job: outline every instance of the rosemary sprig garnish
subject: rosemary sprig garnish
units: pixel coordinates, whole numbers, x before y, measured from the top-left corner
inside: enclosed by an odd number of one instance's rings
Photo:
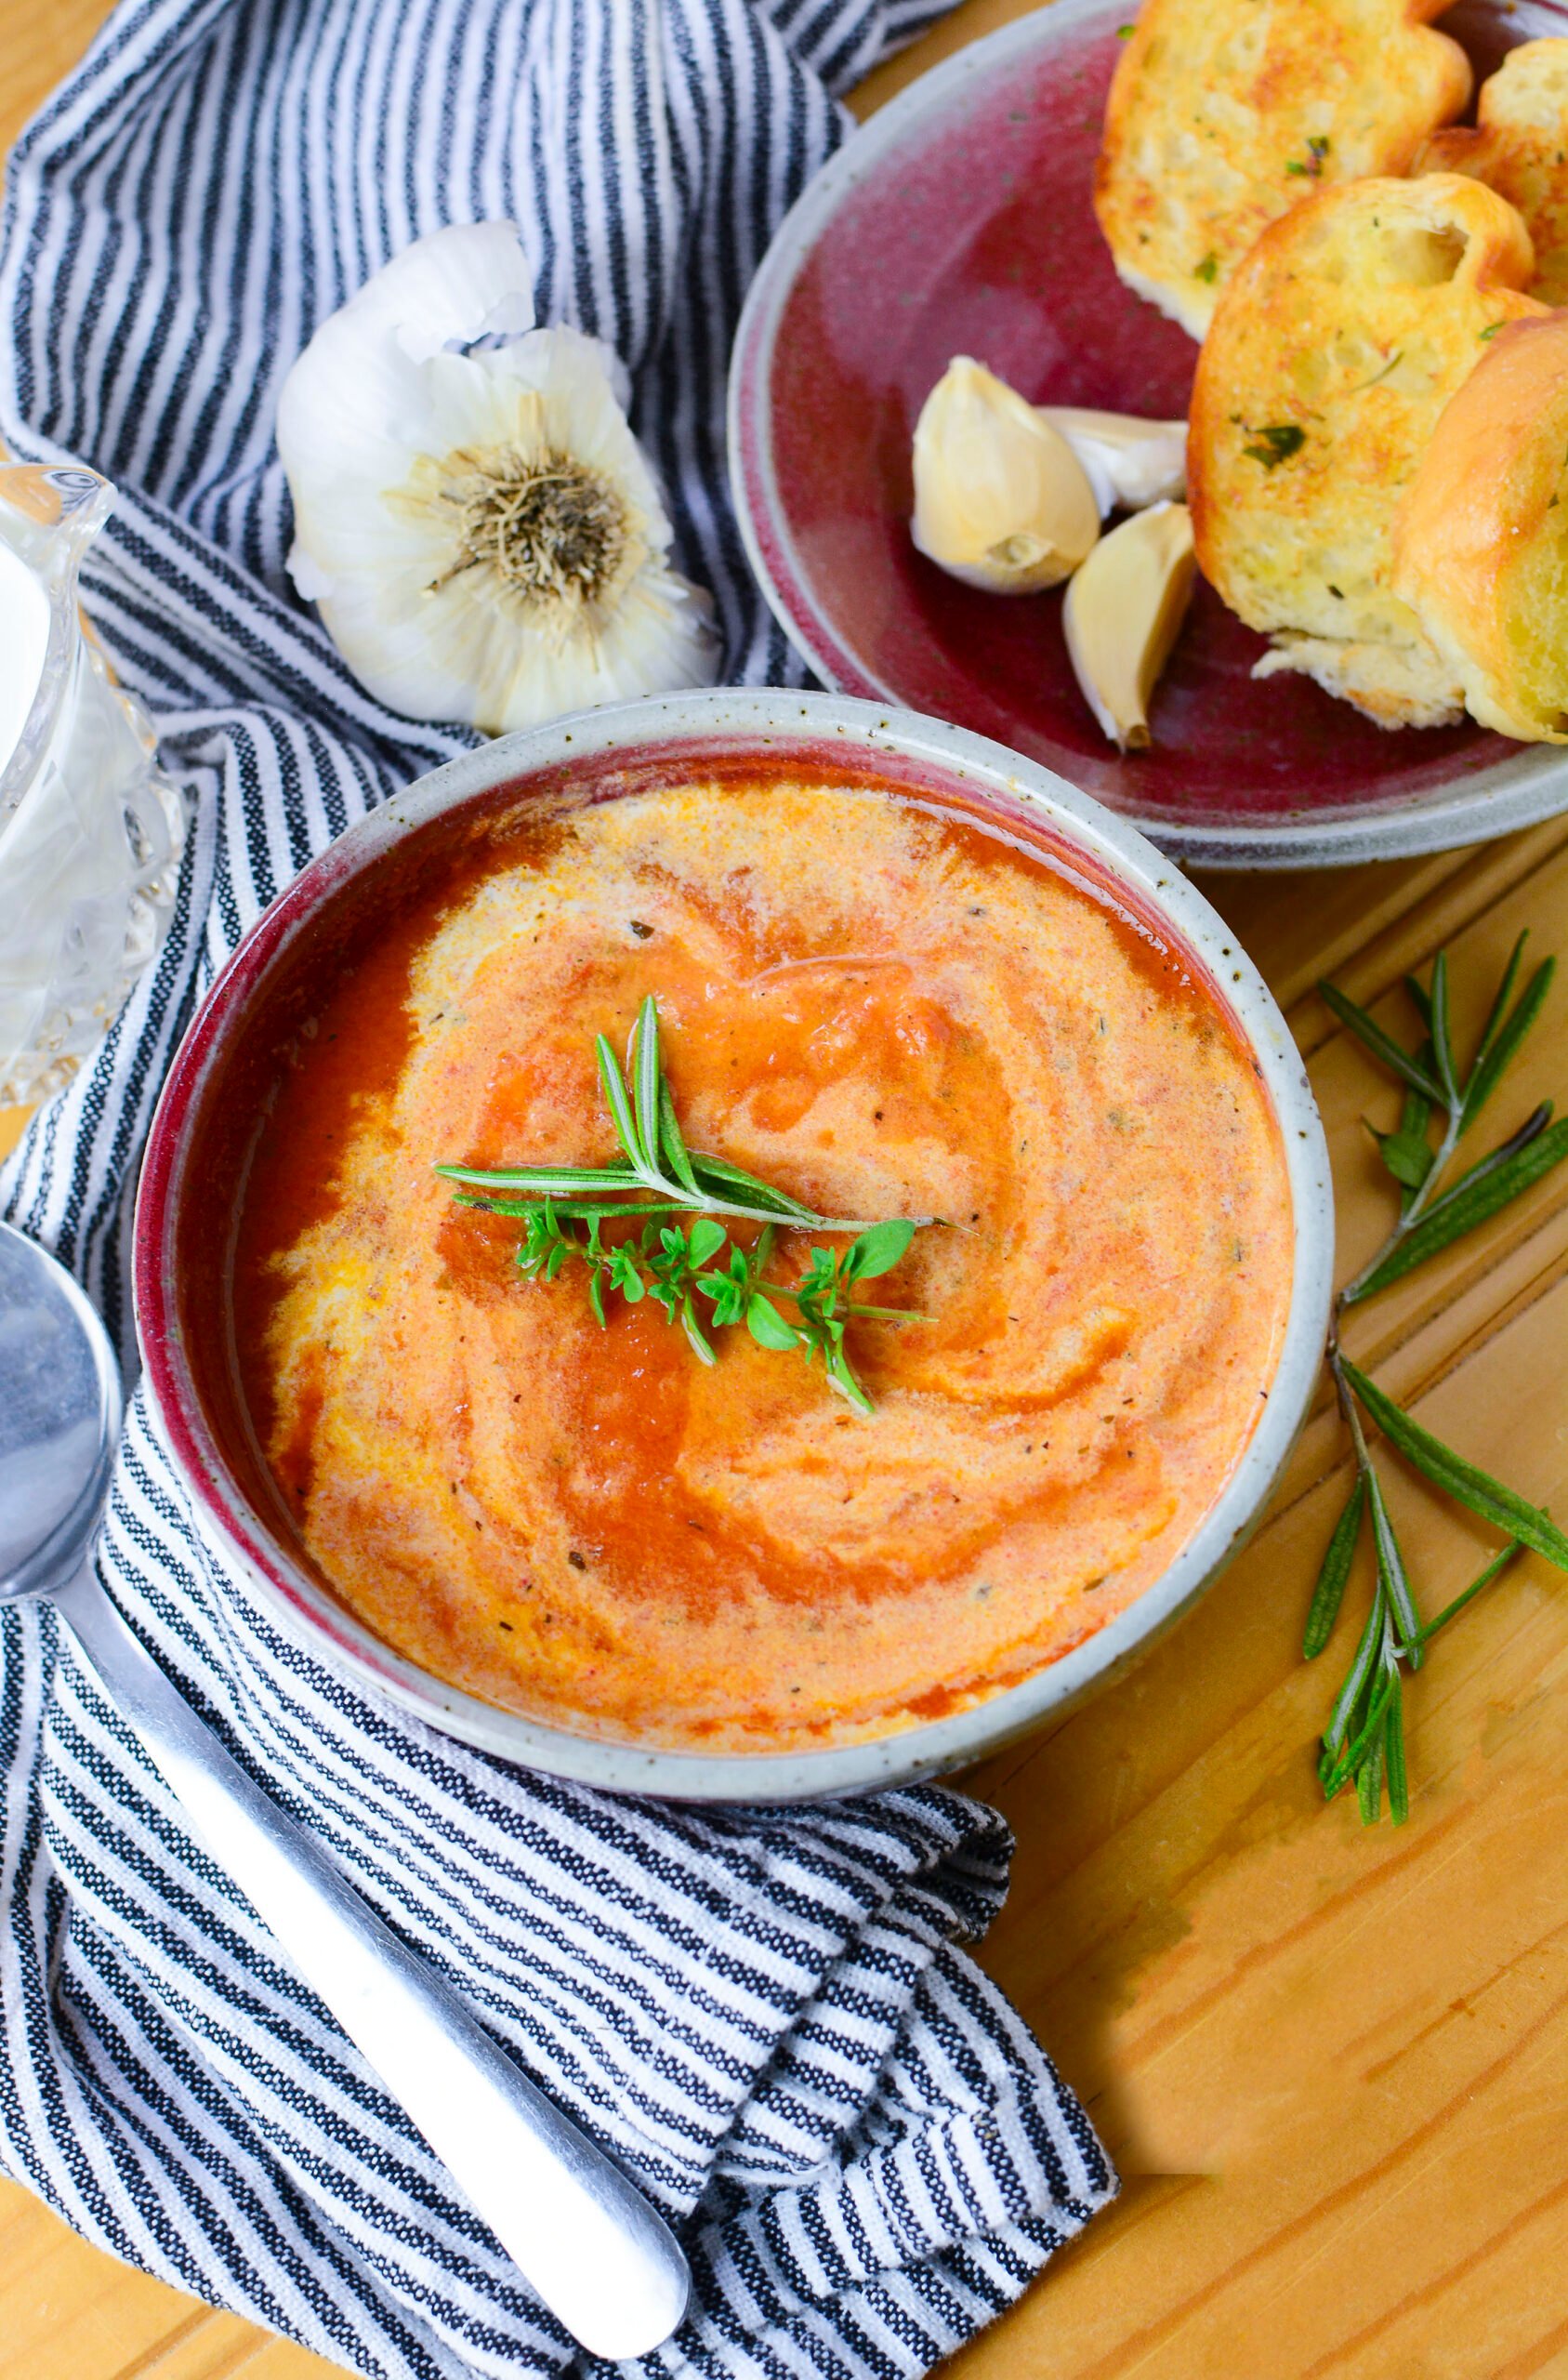
[[[447,1164],[435,1168],[445,1178],[484,1193],[521,1194],[517,1203],[489,1194],[468,1202],[526,1216],[542,1197],[552,1200],[559,1214],[608,1216],[619,1210],[619,1198],[651,1193],[665,1212],[691,1211],[762,1222],[786,1222],[822,1230],[861,1232],[870,1227],[865,1222],[828,1218],[722,1158],[687,1150],[662,1067],[656,998],[644,999],[633,1033],[626,1076],[606,1036],[595,1037],[600,1080],[626,1164],[593,1169],[540,1165],[481,1170]],[[935,1219],[912,1218],[916,1228]]]
[[[927,1217],[868,1223],[828,1218],[728,1161],[687,1148],[662,1066],[656,998],[650,994],[638,1014],[625,1074],[606,1036],[595,1038],[600,1081],[626,1164],[596,1168],[535,1165],[489,1170],[443,1164],[435,1170],[459,1185],[459,1202],[521,1220],[524,1229],[515,1260],[526,1277],[550,1283],[571,1261],[586,1265],[589,1303],[601,1327],[608,1327],[607,1293],[633,1305],[649,1297],[680,1326],[694,1355],[706,1366],[718,1361],[710,1331],[744,1323],[759,1345],[823,1358],[828,1382],[862,1415],[875,1409],[845,1353],[846,1327],[856,1320],[899,1323],[926,1318],[908,1310],[864,1304],[851,1295],[856,1283],[886,1274],[900,1262]],[[811,1246],[804,1276],[792,1283],[766,1276],[779,1228],[856,1234],[841,1252]],[[753,1249],[732,1244],[723,1218],[761,1223],[763,1228]],[[633,1236],[606,1244],[604,1225],[632,1222],[640,1226]],[[660,1219],[694,1213],[689,1227]],[[781,1298],[796,1308],[791,1319],[779,1310]]]
[[[1355,1482],[1330,1540],[1309,1607],[1302,1649],[1309,1660],[1323,1652],[1334,1630],[1364,1522],[1370,1516],[1377,1568],[1371,1607],[1322,1739],[1319,1777],[1328,1799],[1354,1782],[1364,1823],[1380,1818],[1385,1787],[1395,1824],[1409,1814],[1401,1673],[1419,1669],[1431,1639],[1526,1546],[1568,1571],[1568,1539],[1547,1514],[1447,1447],[1403,1410],[1346,1356],[1339,1337],[1344,1315],[1497,1213],[1568,1157],[1568,1120],[1553,1124],[1551,1104],[1540,1104],[1513,1133],[1443,1187],[1459,1143],[1486,1104],[1539,1013],[1553,977],[1554,960],[1542,960],[1515,999],[1526,935],[1516,942],[1468,1069],[1458,1067],[1451,1032],[1447,954],[1437,953],[1429,985],[1404,979],[1425,1038],[1407,1050],[1330,983],[1318,985],[1332,1012],[1406,1088],[1403,1114],[1393,1132],[1369,1131],[1402,1196],[1399,1214],[1384,1245],[1336,1297],[1325,1356],[1355,1457]],[[1471,1583],[1430,1621],[1422,1622],[1364,1428],[1364,1414],[1405,1459],[1445,1494],[1504,1531],[1508,1540]],[[1430,1139],[1433,1117],[1442,1121],[1436,1146]]]

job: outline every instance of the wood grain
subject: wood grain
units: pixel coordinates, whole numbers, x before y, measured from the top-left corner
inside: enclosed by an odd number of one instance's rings
[[[1533,1558],[1520,1562],[1439,1645],[1410,1697],[1412,1822],[1364,1833],[1350,1803],[1321,1806],[1309,1750],[1335,1681],[1296,1653],[1308,1587],[1347,1483],[1343,1442],[1325,1404],[1309,1424],[1262,1530],[1194,1616],[1114,1691],[975,1776],[1019,1833],[1014,1893],[983,1953],[1088,2103],[1127,2178],[1122,2199],[1001,2323],[954,2363],[958,2380],[1568,2380],[1568,1583]],[[1473,851],[1336,874],[1204,879],[1280,995],[1307,1059],[1331,1140],[1346,1272],[1379,1239],[1389,1207],[1359,1117],[1392,1121],[1396,1096],[1336,1030],[1311,986],[1324,971],[1394,1019],[1402,972],[1453,949],[1462,1029],[1473,1029],[1486,980],[1522,925],[1545,950],[1568,940],[1568,820]],[[1568,1183],[1560,1177],[1355,1318],[1352,1349],[1434,1427],[1560,1514],[1568,1507]],[[306,2380],[333,2367],[112,2264],[14,2188],[0,2187],[0,2380]],[[0,23],[7,131],[71,60],[100,12],[99,0],[68,0],[44,16],[11,2]],[[1396,1472],[1394,1514],[1430,1609],[1479,1568],[1487,1536]],[[1561,986],[1497,1108],[1503,1120],[1568,1086],[1568,985]],[[870,79],[855,103],[863,112],[964,40],[1019,12],[1015,0],[968,0],[933,35]]]

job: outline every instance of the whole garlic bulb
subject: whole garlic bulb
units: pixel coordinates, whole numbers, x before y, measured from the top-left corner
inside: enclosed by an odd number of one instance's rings
[[[922,406],[914,439],[914,540],[922,553],[955,576],[992,591],[1023,594],[1058,584],[1078,566],[1099,537],[1100,512],[1090,481],[1066,440],[1015,391],[972,359],[955,358]]]
[[[534,329],[529,265],[511,223],[493,222],[438,231],[401,252],[316,331],[282,389],[276,435],[296,516],[290,571],[361,682],[393,710],[421,719],[463,721],[494,734],[539,723],[572,710],[652,692],[712,683],[720,659],[708,597],[668,566],[671,532],[655,480],[625,416],[630,383],[613,350],[570,328]]]

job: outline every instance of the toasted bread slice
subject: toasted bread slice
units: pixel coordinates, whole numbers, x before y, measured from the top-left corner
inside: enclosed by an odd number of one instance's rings
[[[1465,108],[1472,84],[1468,60],[1455,42],[1427,25],[1448,0],[1146,0],[1112,79],[1095,190],[1096,210],[1121,279],[1201,339],[1224,285],[1264,227],[1321,184],[1371,175],[1405,174],[1428,137]]]
[[[1568,313],[1557,312],[1505,326],[1449,403],[1412,480],[1394,528],[1392,586],[1413,608],[1478,721],[1524,741],[1568,742]]]
[[[1445,723],[1462,715],[1461,685],[1391,584],[1392,520],[1446,403],[1484,355],[1498,324],[1546,311],[1522,292],[1534,265],[1529,237],[1515,209],[1481,183],[1452,174],[1405,180],[1373,178],[1322,192],[1268,228],[1225,290],[1199,359],[1190,418],[1189,484],[1199,567],[1245,622],[1276,638],[1258,674],[1301,670],[1387,726]]]
[[[1568,303],[1568,38],[1542,38],[1516,47],[1480,89],[1476,128],[1451,128],[1434,135],[1417,162],[1416,171],[1447,170],[1471,175],[1508,199],[1523,217],[1535,248],[1535,268],[1530,292],[1554,307]]]

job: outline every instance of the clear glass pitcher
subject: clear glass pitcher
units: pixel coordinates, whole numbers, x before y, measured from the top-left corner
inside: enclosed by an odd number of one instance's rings
[[[113,489],[98,475],[78,466],[48,467],[0,462],[0,1107],[33,1103],[59,1087],[91,1049],[163,940],[186,828],[179,795],[153,766],[153,738],[146,714],[117,685],[78,608],[77,577],[83,553],[113,506]]]

